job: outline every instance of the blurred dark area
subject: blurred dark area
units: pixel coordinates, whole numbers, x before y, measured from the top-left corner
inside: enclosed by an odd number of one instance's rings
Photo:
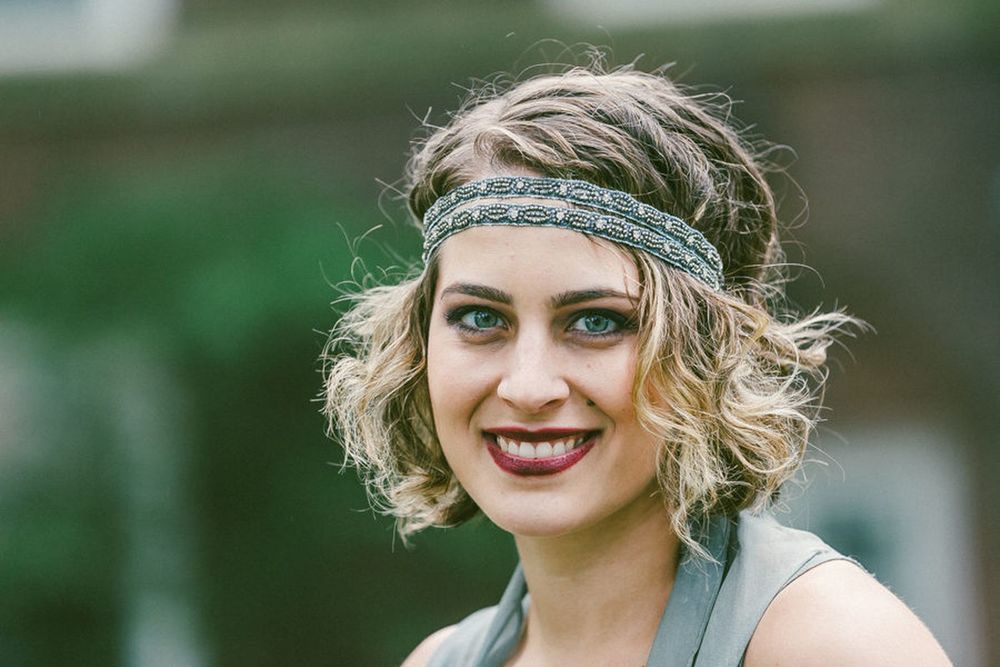
[[[835,351],[811,487],[789,498],[785,513],[861,559],[924,617],[958,665],[1000,665],[1000,576],[997,569],[1000,460],[1000,283],[992,273],[1000,256],[1000,4],[989,0],[779,0],[715,3],[571,0],[381,2],[298,0],[0,0],[0,665],[396,665],[427,634],[497,600],[516,558],[511,539],[485,521],[419,535],[408,548],[394,535],[392,520],[375,515],[319,415],[320,353],[338,311],[330,305],[365,274],[415,262],[420,244],[397,191],[409,143],[424,122],[443,124],[475,79],[543,72],[547,63],[586,63],[589,44],[607,48],[609,63],[650,69],[671,62],[670,75],[699,90],[725,90],[748,131],[789,147],[775,153],[789,176],[776,175],[794,268],[790,296],[804,310],[844,306],[876,329]]]

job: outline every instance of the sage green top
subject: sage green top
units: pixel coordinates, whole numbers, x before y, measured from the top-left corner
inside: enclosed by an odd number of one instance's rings
[[[709,520],[700,541],[716,562],[689,557],[682,560],[646,664],[650,667],[727,667],[741,665],[746,647],[764,612],[776,595],[795,578],[821,563],[845,558],[813,534],[784,527],[768,514],[758,515],[742,512],[734,517],[716,517]],[[518,565],[498,605],[477,611],[459,623],[455,631],[438,649],[428,662],[429,667],[502,667],[517,648],[530,602],[522,570]]]

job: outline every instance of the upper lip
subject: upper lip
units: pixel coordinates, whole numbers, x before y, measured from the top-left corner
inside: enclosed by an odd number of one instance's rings
[[[550,428],[534,430],[517,427],[504,427],[493,429],[484,429],[486,433],[522,442],[550,442],[554,440],[565,439],[571,437],[580,436],[594,432],[594,429],[567,428]]]

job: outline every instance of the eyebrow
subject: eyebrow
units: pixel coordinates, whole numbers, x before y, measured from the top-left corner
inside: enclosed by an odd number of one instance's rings
[[[556,309],[572,305],[604,298],[616,298],[634,300],[628,294],[614,289],[596,288],[589,289],[565,291],[553,296],[550,300],[551,306]],[[513,304],[513,297],[508,293],[499,289],[483,285],[471,283],[455,283],[444,289],[441,294],[441,298],[451,294],[462,294],[508,305]]]
[[[632,302],[632,297],[625,293],[614,289],[593,288],[591,289],[566,291],[552,297],[550,301],[553,308],[557,309],[576,304],[604,298],[617,298],[626,299]]]
[[[513,300],[510,294],[496,288],[483,285],[468,283],[455,283],[444,289],[441,294],[442,298],[449,294],[463,294],[480,298],[508,305],[512,304]]]

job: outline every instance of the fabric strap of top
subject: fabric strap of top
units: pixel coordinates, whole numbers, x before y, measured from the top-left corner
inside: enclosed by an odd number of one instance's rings
[[[699,232],[678,218],[639,201],[625,192],[604,188],[579,180],[521,176],[505,176],[478,180],[462,185],[441,197],[429,208],[424,217],[423,258],[425,262],[447,237],[471,227],[487,225],[544,226],[566,229],[602,238],[647,252],[715,289],[721,289],[724,281],[723,266],[717,249]],[[555,201],[561,205],[515,202],[515,199]]]
[[[732,528],[732,519],[724,515],[716,515],[704,520],[707,524],[701,532],[702,538],[701,543],[713,560],[708,560],[688,554],[681,563],[646,664],[651,665],[689,666],[694,665],[724,577]]]
[[[494,617],[486,636],[488,640],[482,647],[474,666],[479,667],[503,667],[520,642],[524,621],[524,602],[526,591],[526,584],[522,567],[519,562],[498,605],[498,612]]]

